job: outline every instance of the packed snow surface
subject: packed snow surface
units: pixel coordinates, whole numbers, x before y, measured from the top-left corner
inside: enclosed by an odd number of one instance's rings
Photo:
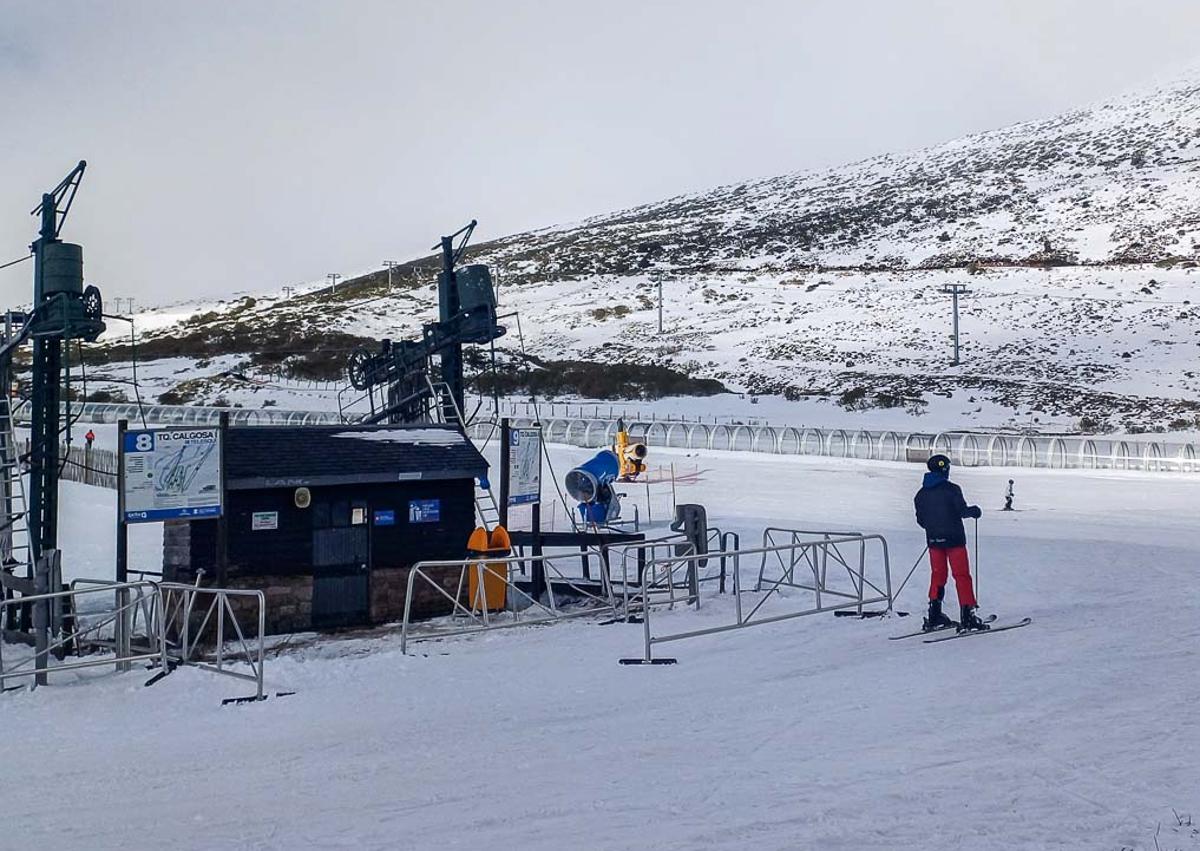
[[[0,696],[6,739],[0,771],[4,817],[0,848],[171,848],[874,849],[1183,849],[1200,847],[1190,816],[1200,817],[1200,683],[1195,676],[1200,640],[1200,595],[1195,594],[1200,477],[991,469],[954,471],[968,498],[979,503],[980,598],[984,610],[1035,621],[1026,629],[932,645],[886,638],[918,627],[927,573],[923,562],[898,601],[911,617],[861,621],[822,615],[663,645],[656,652],[679,658],[673,667],[621,667],[617,658],[641,655],[641,626],[581,621],[420,645],[404,657],[394,631],[298,643],[268,661],[268,688],[297,694],[256,704],[222,707],[219,699],[244,693],[244,684],[190,668],[147,688],[143,670]],[[678,500],[706,504],[711,524],[742,533],[743,546],[755,546],[764,526],[866,530],[887,535],[897,585],[923,550],[910,502],[922,473],[920,466],[726,453],[694,455],[658,450],[651,462],[695,466],[699,473],[678,486]],[[67,560],[110,576],[111,492],[76,487],[65,490]],[[699,612],[655,613],[655,631],[675,631],[728,621],[733,603],[713,593]],[[559,475],[590,452],[555,447],[551,453]],[[157,559],[156,540],[147,533],[132,543],[139,565]],[[1016,478],[1017,512],[997,512],[1009,477]],[[644,488],[630,488],[629,500],[645,500]]]

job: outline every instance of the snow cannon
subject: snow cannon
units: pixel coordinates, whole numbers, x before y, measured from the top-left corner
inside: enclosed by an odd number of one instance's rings
[[[620,462],[620,469],[619,480],[625,482],[634,481],[639,474],[645,471],[646,467],[645,461],[648,451],[646,444],[631,442],[623,420],[619,418],[616,443],[613,449]]]
[[[565,479],[565,485],[568,492],[579,503],[578,507],[585,523],[603,525],[614,521],[620,517],[620,495],[614,492],[611,486],[619,477],[621,470],[621,460],[614,451],[606,449],[599,452],[586,462],[568,472]]]

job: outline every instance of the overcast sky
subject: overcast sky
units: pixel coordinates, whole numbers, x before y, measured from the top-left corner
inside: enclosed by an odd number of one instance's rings
[[[520,2],[516,0],[223,2],[0,0],[0,264],[21,254],[35,235],[34,204],[81,158],[90,165],[63,238],[84,243],[86,277],[112,296],[136,296],[143,305],[272,288],[381,266],[384,259],[409,259],[474,216],[481,240],[747,178],[829,166],[880,153],[934,144],[962,134],[1048,115],[1121,92],[1200,61],[1200,4],[1193,0],[868,0]],[[24,265],[0,272],[5,307],[24,302],[31,288],[31,267]]]

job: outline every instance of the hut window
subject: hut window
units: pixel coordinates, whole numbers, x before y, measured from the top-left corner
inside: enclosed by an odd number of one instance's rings
[[[354,526],[365,525],[367,518],[367,509],[365,504],[354,504],[351,509],[350,525]]]

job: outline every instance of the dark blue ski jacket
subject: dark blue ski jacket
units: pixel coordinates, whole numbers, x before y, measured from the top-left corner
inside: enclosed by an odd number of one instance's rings
[[[917,522],[926,532],[928,546],[935,548],[950,548],[966,546],[966,536],[962,520],[967,517],[978,518],[982,515],[979,506],[969,506],[965,501],[960,487],[949,481],[948,475],[928,471],[925,475],[922,487],[914,499]]]

